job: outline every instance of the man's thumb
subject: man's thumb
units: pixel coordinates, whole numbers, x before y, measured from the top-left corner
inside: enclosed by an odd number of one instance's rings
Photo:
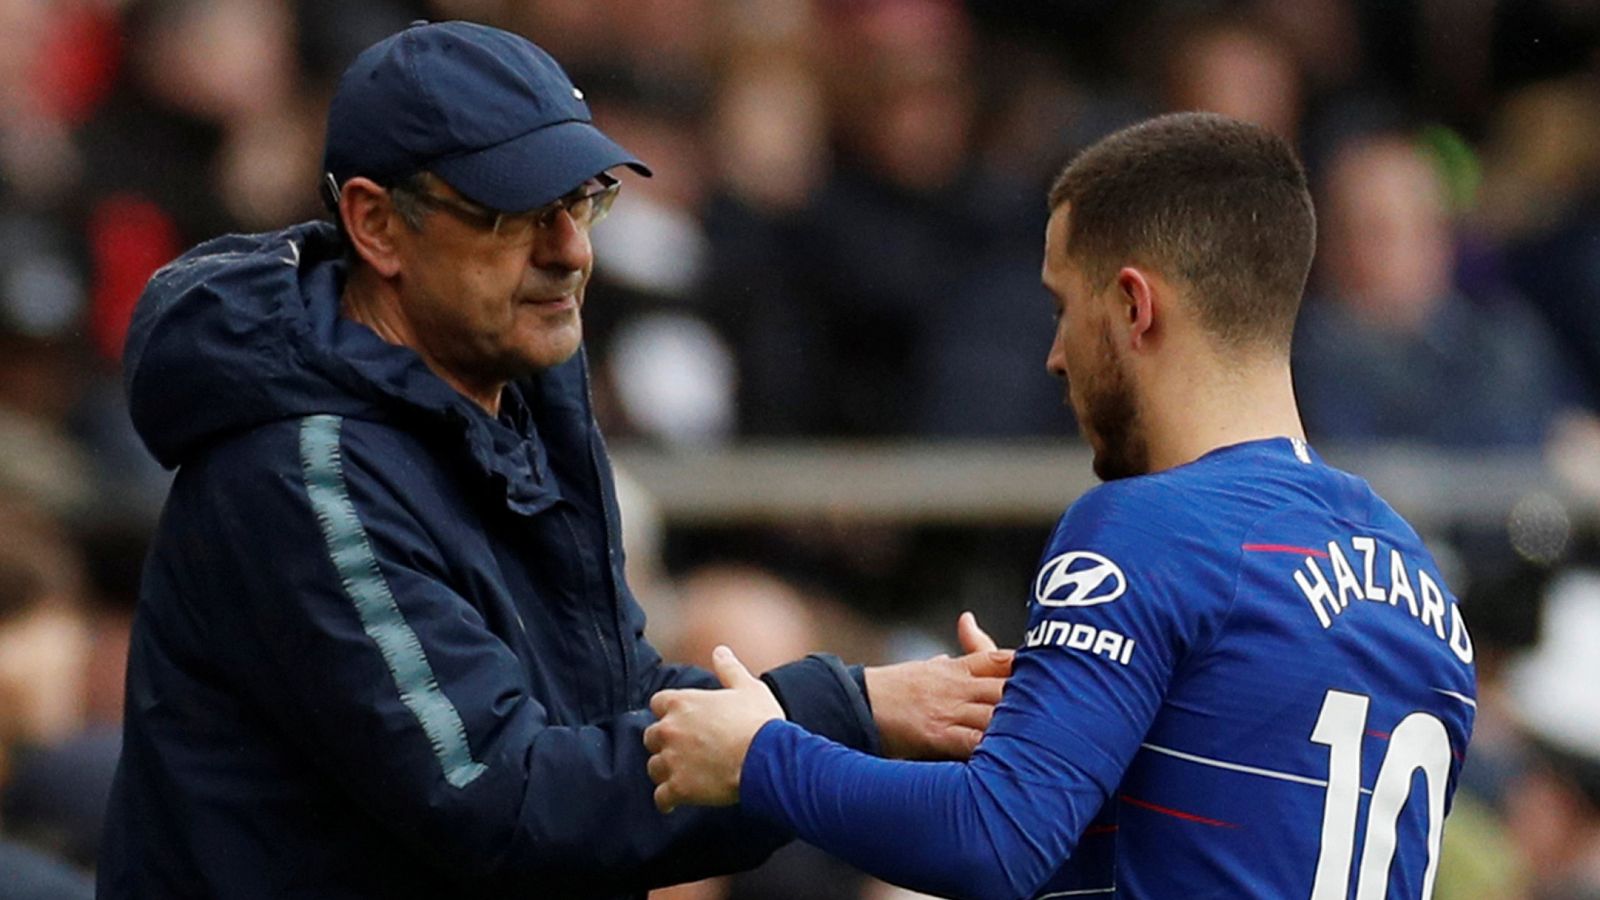
[[[968,611],[962,613],[958,620],[957,628],[959,641],[964,653],[969,653],[993,651],[997,649],[997,643],[978,624],[975,616],[972,612]]]
[[[718,645],[712,653],[712,667],[724,687],[731,688],[743,686],[758,681],[737,658],[732,650],[724,645]]]

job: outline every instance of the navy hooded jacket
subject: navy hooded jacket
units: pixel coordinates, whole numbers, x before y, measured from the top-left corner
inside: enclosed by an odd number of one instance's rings
[[[641,739],[650,695],[664,687],[715,687],[709,672],[664,664],[643,637],[644,617],[626,588],[612,475],[591,411],[583,356],[506,388],[500,417],[491,417],[436,377],[417,355],[338,315],[345,266],[333,227],[316,223],[273,234],[225,237],[200,246],[155,275],[140,302],[126,346],[125,375],[134,425],[159,461],[178,470],[144,575],[129,661],[124,745],[99,866],[100,897],[556,897],[640,895],[644,888],[752,866],[787,838],[731,809],[656,812]],[[817,655],[766,675],[792,720],[849,745],[870,750],[877,740],[858,671]]]

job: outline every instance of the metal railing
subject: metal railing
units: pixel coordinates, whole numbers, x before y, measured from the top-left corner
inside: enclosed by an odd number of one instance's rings
[[[706,450],[663,449],[627,444],[615,448],[616,462],[653,495],[669,524],[772,523],[817,517],[908,524],[1027,524],[1054,521],[1073,500],[1096,484],[1086,446],[1067,440],[994,443],[921,441],[898,443],[792,442],[748,443]],[[1508,523],[1520,510],[1560,511],[1573,523],[1600,523],[1600,504],[1562,484],[1537,455],[1524,452],[1461,452],[1411,446],[1381,446],[1319,449],[1331,464],[1365,477],[1383,497],[1422,531],[1453,524],[1492,525]]]

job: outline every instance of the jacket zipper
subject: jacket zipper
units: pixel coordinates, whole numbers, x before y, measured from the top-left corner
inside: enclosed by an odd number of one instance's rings
[[[622,691],[627,703],[631,705],[633,701],[632,693],[633,679],[628,645],[629,639],[625,632],[622,611],[622,597],[615,566],[616,552],[612,541],[613,528],[621,526],[612,520],[611,507],[615,499],[608,496],[607,481],[603,474],[595,443],[603,441],[597,426],[592,426],[588,442],[592,472],[599,495],[603,529],[603,578],[610,604],[614,627],[622,662]]]
[[[613,665],[603,625],[593,605],[585,603],[605,665],[608,676],[606,680],[606,701],[604,710],[611,711],[616,709],[616,687],[613,677],[608,673],[614,673],[618,667]],[[562,508],[560,517],[566,526],[581,560],[583,555],[582,550],[583,545],[578,530],[573,523],[573,513],[568,509]],[[627,665],[625,657],[621,663],[621,668],[626,671]],[[602,578],[600,587],[604,589],[604,579]],[[603,561],[602,568],[606,565]]]
[[[592,474],[599,497],[602,523],[603,581],[611,607],[614,631],[621,659],[622,680],[619,686],[626,706],[633,704],[633,680],[628,642],[628,636],[624,634],[621,589],[615,569],[615,551],[612,541],[613,528],[616,526],[620,541],[620,525],[612,521],[611,508],[614,499],[608,496],[607,480],[603,475],[596,444],[604,442],[593,412],[594,406],[592,384],[589,375],[586,350],[582,350],[582,363],[586,405],[587,439]]]

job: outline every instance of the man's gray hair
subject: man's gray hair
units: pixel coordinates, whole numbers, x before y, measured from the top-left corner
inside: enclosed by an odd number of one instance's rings
[[[420,231],[422,222],[422,206],[419,195],[425,193],[427,184],[433,176],[425,171],[418,171],[398,180],[388,188],[396,212],[412,231]]]

